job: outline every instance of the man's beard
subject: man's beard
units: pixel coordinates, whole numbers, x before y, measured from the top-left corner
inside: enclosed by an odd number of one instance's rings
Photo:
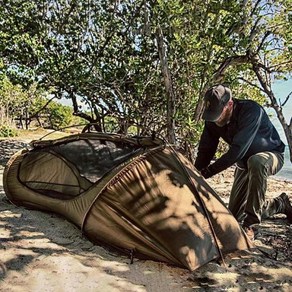
[[[220,127],[223,127],[230,122],[230,120],[232,112],[232,107],[230,108],[228,108],[224,114],[224,116],[220,119],[215,122],[216,125]]]
[[[225,118],[219,121],[220,122],[215,122],[217,126],[222,127],[223,127],[229,122],[229,118],[225,117]]]

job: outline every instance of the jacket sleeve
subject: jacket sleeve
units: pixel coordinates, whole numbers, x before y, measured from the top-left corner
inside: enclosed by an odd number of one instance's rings
[[[209,166],[212,175],[216,174],[226,169],[231,166],[235,163],[243,158],[248,150],[254,139],[257,133],[260,126],[263,113],[263,109],[258,106],[251,106],[244,109],[240,112],[238,122],[238,130],[234,137],[229,149],[226,153],[219,158],[216,162]]]
[[[199,171],[209,165],[210,162],[214,156],[216,152],[219,141],[219,136],[213,133],[213,132],[210,126],[205,121],[205,125],[201,137],[199,144],[197,158],[196,156],[195,166]]]

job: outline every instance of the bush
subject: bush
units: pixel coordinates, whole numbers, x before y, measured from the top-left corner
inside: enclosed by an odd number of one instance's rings
[[[16,129],[14,128],[8,127],[10,126],[2,125],[4,126],[0,126],[0,137],[13,137],[18,136],[18,133]]]

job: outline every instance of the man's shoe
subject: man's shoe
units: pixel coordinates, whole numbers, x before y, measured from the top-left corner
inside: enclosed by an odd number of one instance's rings
[[[283,215],[284,213],[287,217],[288,222],[291,223],[292,223],[292,208],[288,195],[286,193],[282,193],[278,198],[281,198],[281,200],[283,203]]]

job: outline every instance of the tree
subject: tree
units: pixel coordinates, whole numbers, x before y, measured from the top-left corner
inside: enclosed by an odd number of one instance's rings
[[[17,126],[18,128],[27,129],[30,127],[31,123],[36,121],[38,126],[51,128],[56,130],[70,125],[74,123],[79,124],[81,121],[72,115],[72,108],[53,101],[54,100],[48,98],[46,93],[37,90],[36,85],[32,84],[27,90],[23,89],[20,85],[13,85],[6,76],[0,83],[0,121],[1,127],[12,130]]]
[[[101,131],[107,116],[115,117],[120,131],[126,132],[128,127],[135,123],[137,130],[141,135],[159,124],[164,129],[164,123],[158,123],[163,116],[164,100],[157,60],[157,50],[145,24],[144,18],[148,19],[147,12],[150,9],[145,1],[124,1],[120,4],[109,1],[63,1],[22,1],[21,7],[13,1],[6,1],[1,8],[3,17],[6,23],[3,27],[2,40],[2,56],[5,61],[6,71],[15,83],[28,84],[33,81],[37,81],[39,85],[55,94],[58,98],[63,97],[71,99],[74,109],[74,114],[85,118],[89,121],[98,123]],[[80,105],[80,101],[91,108],[91,115],[83,111]],[[24,30],[29,41],[23,42],[23,37],[14,38],[15,35],[23,34]],[[12,34],[5,27],[13,26]],[[152,105],[157,104],[156,110]]]
[[[231,86],[235,95],[244,98],[251,98],[274,108],[286,134],[292,159],[291,123],[286,122],[282,113],[282,108],[289,99],[291,94],[280,105],[272,90],[272,84],[274,80],[288,76],[291,72],[291,1],[185,1],[176,0],[172,1],[159,1],[159,6],[165,15],[160,13],[160,22],[164,24],[162,29],[166,37],[165,41],[168,45],[168,62],[174,80],[177,100],[176,105],[176,114],[183,126],[178,129],[189,129],[182,136],[192,140],[192,136],[201,125],[199,124],[203,106],[202,98],[207,87],[211,84],[222,82]],[[180,125],[176,119],[176,126]],[[180,73],[184,70],[185,74]]]
[[[1,126],[14,127],[15,123],[15,119],[23,115],[24,104],[25,105],[27,101],[27,93],[23,91],[22,87],[19,85],[14,85],[9,81],[7,77],[4,77],[0,82],[0,120]]]
[[[291,1],[257,1],[251,4],[248,0],[243,6],[244,15],[248,15],[239,27],[242,41],[246,44],[244,47],[244,54],[239,55],[239,53],[230,56],[223,61],[218,69],[215,73],[216,78],[225,74],[226,70],[231,66],[235,66],[240,69],[239,73],[237,78],[247,84],[257,89],[258,95],[263,94],[267,97],[265,104],[274,109],[279,120],[284,130],[287,139],[290,152],[290,159],[292,162],[292,119],[286,121],[281,108],[287,103],[291,96],[292,92],[282,102],[277,99],[272,89],[273,82],[278,79],[284,79],[291,75],[292,69],[292,61],[291,57],[292,47],[292,30],[291,26],[292,22],[292,5]],[[241,69],[240,64],[248,65]]]
[[[118,132],[125,133],[134,125],[137,133],[143,135],[155,132],[182,146],[192,154],[192,146],[197,141],[202,128],[201,116],[203,105],[202,98],[207,87],[212,83],[223,82],[231,86],[235,95],[244,98],[249,97],[267,104],[267,99],[275,110],[284,128],[291,150],[291,125],[284,120],[281,110],[283,103],[279,104],[271,89],[272,81],[291,73],[291,14],[286,12],[291,10],[290,0],[279,0],[271,1],[263,0],[253,1],[249,0],[207,1],[196,0],[120,1],[97,0],[79,1],[75,0],[25,1],[6,0],[2,4],[0,10],[2,25],[0,29],[0,56],[5,66],[1,69],[15,84],[19,83],[27,89],[34,82],[57,98],[67,98],[71,100],[74,110],[74,114],[97,124],[97,130],[104,131],[107,120],[112,122]],[[91,109],[84,110],[84,105]]]

